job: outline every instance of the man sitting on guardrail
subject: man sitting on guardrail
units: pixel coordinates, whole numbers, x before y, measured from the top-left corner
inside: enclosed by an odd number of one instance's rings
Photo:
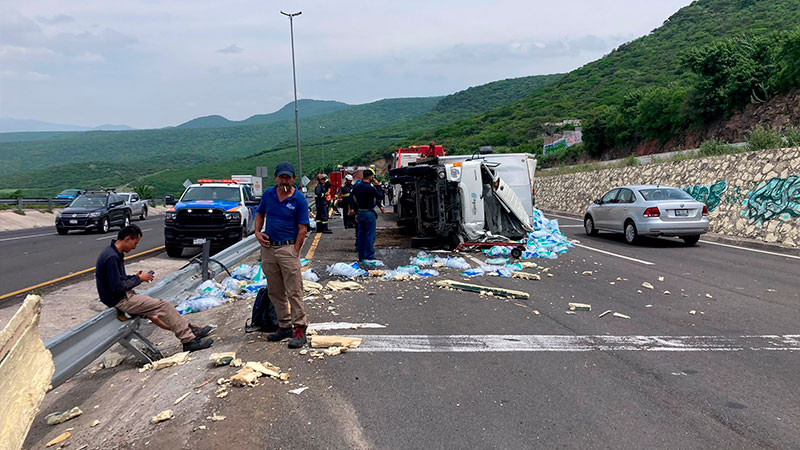
[[[96,266],[96,284],[100,299],[104,304],[129,314],[146,317],[159,327],[173,332],[183,345],[183,351],[195,351],[210,347],[214,340],[206,337],[213,328],[208,326],[202,328],[191,324],[179,314],[173,305],[166,301],[138,294],[132,289],[142,282],[153,280],[153,272],[145,273],[141,270],[135,275],[127,276],[124,265],[124,254],[134,250],[142,237],[142,230],[136,225],[129,225],[120,230],[116,239],[99,254]]]

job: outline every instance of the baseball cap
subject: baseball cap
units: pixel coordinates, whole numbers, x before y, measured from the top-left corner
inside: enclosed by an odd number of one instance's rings
[[[295,174],[295,170],[293,166],[288,162],[281,162],[276,166],[274,174],[275,176],[288,175],[294,178]]]

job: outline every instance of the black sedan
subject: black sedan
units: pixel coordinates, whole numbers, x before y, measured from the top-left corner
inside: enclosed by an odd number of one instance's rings
[[[131,210],[120,196],[112,192],[88,192],[76,198],[67,208],[57,214],[55,222],[57,232],[62,235],[67,234],[69,230],[81,230],[88,231],[92,230],[105,233],[113,226],[117,226],[121,228],[130,224],[131,216]]]

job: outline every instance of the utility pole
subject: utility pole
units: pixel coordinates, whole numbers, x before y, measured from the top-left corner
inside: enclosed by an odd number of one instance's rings
[[[324,131],[323,131],[322,142],[322,170],[324,173],[325,167],[325,140]],[[319,128],[322,130],[325,130],[325,126],[320,125]]]
[[[294,13],[288,13],[281,11],[279,11],[290,19],[290,32],[291,38],[292,60],[293,78],[294,90],[295,115],[296,129],[296,140],[298,160],[298,176],[303,177],[301,152],[300,145],[299,122],[299,118],[297,96],[295,58],[293,34],[293,18],[302,14],[301,11]]]

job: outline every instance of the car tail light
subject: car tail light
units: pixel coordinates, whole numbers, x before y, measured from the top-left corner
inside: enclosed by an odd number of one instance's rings
[[[702,215],[704,216],[708,216],[709,214],[707,205],[705,205],[703,206]]]
[[[660,212],[658,208],[659,207],[648,207],[644,212],[644,217],[660,217]]]

